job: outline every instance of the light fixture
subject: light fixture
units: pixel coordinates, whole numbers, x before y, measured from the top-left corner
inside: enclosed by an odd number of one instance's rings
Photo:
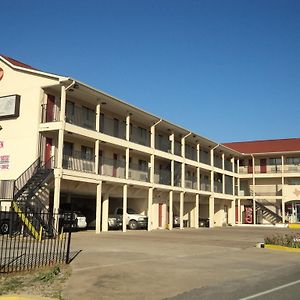
[[[0,132],[3,128],[0,124]]]
[[[104,102],[101,102],[102,105],[106,105],[108,103]]]

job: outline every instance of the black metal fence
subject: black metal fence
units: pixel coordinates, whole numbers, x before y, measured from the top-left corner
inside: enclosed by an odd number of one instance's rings
[[[49,265],[66,263],[70,263],[70,251],[71,235],[73,220],[62,215],[56,214],[46,217],[49,219],[57,220],[59,231],[50,236],[41,234],[39,239],[34,233],[29,224],[25,224],[21,213],[13,211],[10,208],[0,212],[0,273],[9,273],[33,269]],[[43,214],[40,218],[46,218]]]

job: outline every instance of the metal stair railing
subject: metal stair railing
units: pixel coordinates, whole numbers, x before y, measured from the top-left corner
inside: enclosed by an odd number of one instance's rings
[[[256,200],[255,201],[257,207],[258,207],[263,211],[264,211],[273,217],[275,220],[271,222],[281,221],[282,217],[265,206],[261,203]]]
[[[40,240],[47,235],[52,236],[57,233],[53,225],[53,218],[43,203],[41,202],[36,193],[42,186],[53,172],[52,165],[52,157],[42,165],[40,158],[31,164],[29,168],[24,171],[16,180],[14,186],[13,208],[29,231],[36,239]]]

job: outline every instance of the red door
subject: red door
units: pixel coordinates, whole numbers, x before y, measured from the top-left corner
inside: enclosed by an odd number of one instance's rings
[[[163,215],[162,214],[163,204],[161,203],[159,203],[159,216],[158,214],[159,219],[158,217],[159,223],[159,227],[162,227],[162,219]]]
[[[253,161],[254,160],[250,159],[248,161],[248,173],[253,173]]]
[[[55,100],[55,96],[51,95],[48,95],[47,100],[46,117],[46,122],[50,122],[54,121],[54,110]]]
[[[45,151],[45,153],[44,158],[45,162],[50,162],[50,160],[52,152],[52,139],[50,138],[46,138]]]
[[[266,159],[260,159],[260,172],[262,173],[266,173],[267,172]]]

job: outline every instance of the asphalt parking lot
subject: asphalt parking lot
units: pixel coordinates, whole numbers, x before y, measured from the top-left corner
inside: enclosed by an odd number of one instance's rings
[[[64,291],[64,299],[220,299],[291,299],[299,299],[300,285],[300,254],[266,249],[255,248],[255,243],[263,241],[264,236],[272,234],[287,233],[296,233],[300,234],[300,230],[273,228],[244,228],[232,227],[230,228],[207,228],[166,231],[160,230],[149,232],[144,231],[110,232],[97,235],[92,231],[74,233],[72,240],[72,250],[83,250],[71,264],[73,271],[72,275]]]

